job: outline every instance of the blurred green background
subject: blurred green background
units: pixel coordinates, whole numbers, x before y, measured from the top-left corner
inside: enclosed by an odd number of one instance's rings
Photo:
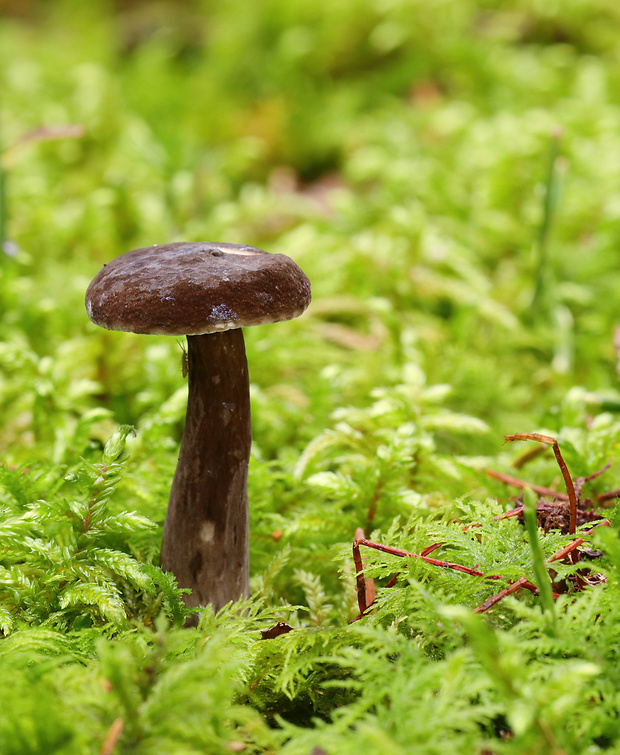
[[[2,259],[2,316],[5,340],[15,345],[10,359],[53,357],[52,372],[69,359],[73,390],[96,391],[86,405],[112,405],[117,421],[136,423],[156,397],[138,396],[155,388],[143,370],[165,368],[160,360],[142,362],[136,355],[175,349],[164,342],[98,333],[86,322],[81,301],[84,288],[103,262],[130,248],[179,239],[241,242],[291,254],[314,281],[315,304],[305,323],[247,336],[262,357],[250,360],[256,385],[272,391],[289,371],[288,404],[310,399],[315,416],[302,421],[310,438],[335,406],[359,400],[374,386],[398,383],[404,362],[418,362],[432,381],[452,383],[454,403],[509,432],[515,419],[548,409],[574,381],[594,390],[616,388],[613,326],[617,319],[618,173],[618,5],[604,0],[572,0],[566,3],[385,0],[214,2],[56,2],[3,2],[0,35],[2,90],[1,132],[6,177],[5,228],[20,252]],[[28,445],[32,428],[17,397],[5,387],[3,448]],[[560,185],[549,234],[542,232],[554,130],[562,129],[554,180]],[[166,375],[161,400],[177,382],[176,368]],[[322,380],[322,370],[331,364],[339,377]],[[41,363],[30,366],[32,381],[41,376]]]

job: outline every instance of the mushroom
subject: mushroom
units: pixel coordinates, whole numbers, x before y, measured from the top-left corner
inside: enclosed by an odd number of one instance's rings
[[[160,245],[127,252],[105,265],[89,286],[85,297],[88,316],[95,324],[108,329],[144,334],[187,335],[188,401],[185,427],[164,526],[161,559],[162,569],[174,573],[180,587],[192,589],[185,599],[188,607],[211,604],[215,610],[249,593],[249,511],[247,485],[251,438],[249,382],[242,327],[293,319],[307,308],[311,297],[309,280],[297,265],[285,255],[268,253],[249,246],[222,243],[198,242]]]

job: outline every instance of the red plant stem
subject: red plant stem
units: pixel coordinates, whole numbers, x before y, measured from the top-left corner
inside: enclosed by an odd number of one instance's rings
[[[564,479],[570,503],[570,511],[569,534],[574,534],[576,530],[577,514],[577,496],[572,478],[561,454],[557,440],[551,437],[537,433],[519,433],[512,435],[506,435],[504,440],[508,441],[533,440],[551,445],[559,467]]]
[[[428,546],[424,549],[421,551],[420,555],[421,557],[425,557],[445,544],[444,542],[438,542]]]
[[[516,469],[523,467],[523,466],[533,459],[545,452],[545,448],[541,446],[536,446],[538,447],[533,447],[527,450],[518,457],[512,463],[512,467]]]
[[[520,489],[528,487],[541,496],[548,496],[563,500],[570,500],[568,494],[559,492],[547,487],[536,485],[531,483],[495,470],[490,469],[486,469],[485,472],[488,476]],[[601,503],[616,498],[620,498],[620,489],[615,489],[610,491],[596,495],[597,502]],[[580,478],[579,482],[584,483],[592,480],[599,476],[610,468],[612,462],[610,461],[602,468],[596,472],[586,477]]]
[[[492,596],[484,602],[474,609],[474,613],[481,613],[486,611],[499,602],[505,597],[515,592],[526,584],[528,581],[526,577],[522,577],[500,592]]]
[[[450,568],[474,576],[479,576],[485,579],[500,580],[504,577],[497,575],[486,575],[476,570],[453,563],[430,558],[423,554],[431,552],[445,543],[441,542],[434,543],[423,550],[421,554],[406,551],[371,541],[357,535],[361,528],[358,528],[353,545],[353,555],[356,571],[358,602],[360,612],[355,621],[361,618],[375,599],[375,595],[368,604],[366,598],[366,582],[363,572],[364,566],[360,551],[360,545],[401,557],[408,557],[419,558],[429,564],[445,568]],[[522,588],[538,594],[538,588],[527,580],[527,576],[521,578],[477,607],[474,612],[478,613],[486,611],[505,597]],[[585,541],[580,538],[551,558],[548,563],[557,560],[573,550]],[[396,574],[385,587],[391,587],[395,585],[399,574]],[[558,593],[553,593],[554,600],[558,597]],[[609,524],[608,520],[601,524]]]
[[[522,584],[522,587],[537,595],[539,594],[539,590],[537,586],[527,581]],[[557,593],[551,593],[556,600],[559,596],[559,594]]]
[[[360,611],[360,616],[367,609],[366,590],[364,572],[364,568],[360,552],[358,539],[356,538],[353,543],[353,556],[356,572],[356,586],[357,590],[358,604]]]
[[[555,561],[563,559],[571,553],[582,544],[583,544],[584,540],[583,538],[578,538],[552,556],[546,563],[551,563]]]
[[[577,523],[577,513],[578,503],[575,488],[567,466],[562,457],[557,441],[553,442],[553,450],[557,461],[565,481],[567,492],[569,496],[570,508],[569,535],[575,534]]]
[[[620,489],[614,489],[616,490],[609,491],[605,493],[599,494],[597,496],[597,502],[601,503],[605,501],[620,497]]]
[[[523,507],[521,506],[503,514],[495,516],[494,519],[499,520],[510,518],[518,515],[523,512]]]
[[[429,558],[427,554],[442,546],[444,542],[433,543],[418,554],[371,541],[358,535],[364,531],[358,528],[353,545],[353,556],[356,569],[357,593],[360,612],[356,620],[361,618],[375,599],[374,593],[371,600],[367,601],[367,586],[370,581],[374,590],[374,581],[365,579],[364,574],[364,562],[361,556],[360,549],[361,545],[392,555],[403,557],[418,558],[431,565],[453,569],[474,576],[482,577],[485,579],[500,580],[504,577],[497,575],[486,575],[476,570],[455,563]],[[528,581],[526,577],[521,577],[506,588],[490,598],[474,609],[474,613],[481,613],[487,610],[507,596],[522,588],[538,594],[538,588]],[[610,526],[610,520],[603,520],[594,525],[592,529],[584,533],[584,537],[577,538],[547,560],[548,564],[565,558],[586,541],[585,537],[591,535],[595,527],[602,526]],[[519,508],[494,519],[517,515],[523,508]],[[385,587],[391,587],[395,585],[400,574],[396,574]],[[553,593],[554,600],[559,597],[558,593]]]
[[[522,577],[515,582],[510,584],[506,589],[495,595],[473,610],[476,614],[487,610],[506,596],[511,594],[520,588],[526,589],[531,592],[537,595],[539,594],[539,589],[533,584],[528,581],[526,577]],[[555,600],[559,597],[559,593],[552,592],[552,595]]]
[[[376,591],[375,584],[373,579],[364,577],[364,599],[367,606],[371,606],[376,597]],[[355,532],[355,539],[363,538],[365,537],[364,530],[360,527],[358,527]],[[361,557],[362,569],[365,570],[367,566],[367,560]]]
[[[578,538],[552,556],[546,563],[551,563],[555,561],[560,560],[570,553],[585,542],[585,538],[591,535],[595,527],[602,526],[610,526],[610,520],[602,520],[595,524],[592,529],[584,533],[584,538]]]
[[[614,461],[613,457],[610,461],[597,471],[587,476],[582,478],[583,482],[587,482],[591,481],[601,475],[609,469]]]
[[[393,555],[406,558],[418,558],[429,564],[440,567],[452,569],[472,576],[477,576],[489,579],[502,579],[502,577],[497,575],[486,575],[479,571],[455,563],[434,559],[429,557],[395,548],[371,541],[364,538],[355,539],[354,545],[361,545]]]
[[[485,471],[488,476],[499,480],[509,485],[511,485],[520,489],[529,488],[540,495],[554,497],[563,500],[569,500],[569,496],[565,493],[559,492],[543,486],[536,485],[526,481],[521,480],[512,476],[490,469],[486,469]]]

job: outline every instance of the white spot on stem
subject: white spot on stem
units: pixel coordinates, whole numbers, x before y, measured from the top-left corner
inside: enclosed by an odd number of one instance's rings
[[[201,540],[205,543],[209,543],[213,541],[215,530],[215,526],[213,522],[209,521],[205,521],[201,526],[200,531],[200,536]]]

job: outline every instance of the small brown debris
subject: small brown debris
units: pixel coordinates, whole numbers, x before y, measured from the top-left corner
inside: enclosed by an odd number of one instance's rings
[[[269,629],[261,631],[262,639],[273,639],[278,637],[291,631],[293,631],[293,627],[283,622],[278,622],[275,626]]]

